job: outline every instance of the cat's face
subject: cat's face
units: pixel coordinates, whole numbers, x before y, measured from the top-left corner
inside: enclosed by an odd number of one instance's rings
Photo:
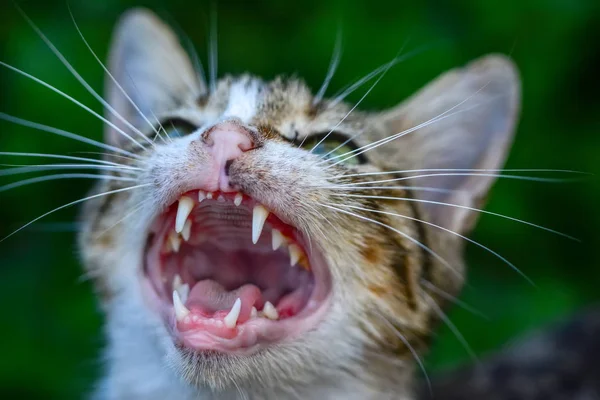
[[[113,125],[106,130],[107,143],[124,150],[107,159],[131,168],[114,174],[128,180],[100,182],[94,193],[114,192],[94,199],[84,208],[80,244],[86,268],[94,278],[106,312],[110,342],[109,358],[126,358],[142,348],[186,382],[216,391],[241,386],[274,387],[348,377],[373,383],[384,378],[397,385],[399,371],[412,371],[413,352],[426,348],[445,295],[456,295],[463,281],[460,236],[471,230],[475,217],[466,207],[479,207],[491,183],[491,177],[441,174],[439,169],[501,168],[512,134],[518,102],[518,80],[508,60],[490,56],[461,70],[448,73],[403,105],[383,113],[363,113],[342,102],[316,99],[302,81],[279,79],[269,82],[250,76],[221,79],[210,89],[201,81],[169,29],[146,11],[128,13],[117,31],[109,68],[120,86],[107,76],[107,97],[115,112],[106,114]],[[397,181],[390,179],[425,174],[430,177]],[[432,172],[415,171],[427,168],[438,168]]]

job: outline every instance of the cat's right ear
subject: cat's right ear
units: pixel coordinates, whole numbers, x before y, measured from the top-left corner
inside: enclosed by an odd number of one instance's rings
[[[143,132],[152,132],[149,121],[156,125],[156,119],[177,107],[188,102],[193,101],[206,92],[206,84],[200,80],[192,65],[189,57],[182,47],[175,33],[153,13],[145,9],[135,9],[128,12],[122,17],[115,30],[109,58],[109,70],[114,79],[106,76],[106,92],[107,100],[114,110],[131,124]],[[122,145],[128,139],[107,125],[105,132],[105,141],[116,146]],[[115,125],[125,132],[132,132],[124,123],[109,112],[107,118]]]

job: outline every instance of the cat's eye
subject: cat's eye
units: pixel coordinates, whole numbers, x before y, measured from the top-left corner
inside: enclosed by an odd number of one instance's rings
[[[347,165],[355,165],[364,164],[367,160],[360,154],[354,157],[352,151],[357,149],[356,144],[350,139],[345,136],[338,133],[333,132],[330,135],[326,133],[312,136],[306,140],[302,147],[309,150],[312,149],[312,153],[321,157],[335,161],[340,161]]]
[[[166,132],[166,136],[173,139],[185,136],[195,131],[197,128],[196,126],[182,119],[170,119],[161,123],[164,130],[160,129],[160,134],[164,136]]]

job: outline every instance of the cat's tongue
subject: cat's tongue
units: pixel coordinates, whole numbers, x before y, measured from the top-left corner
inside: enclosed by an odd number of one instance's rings
[[[230,291],[216,281],[209,279],[198,281],[191,290],[185,305],[192,313],[197,313],[215,318],[223,317],[228,314],[237,299],[240,298],[241,302],[241,310],[238,319],[238,323],[242,323],[248,320],[253,306],[258,307],[262,307],[262,298],[261,291],[256,285],[250,284],[246,284],[234,290]]]

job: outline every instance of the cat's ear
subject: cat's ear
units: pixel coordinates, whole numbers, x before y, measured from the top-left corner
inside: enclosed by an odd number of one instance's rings
[[[399,133],[431,120],[431,123],[396,140],[393,146],[395,165],[396,169],[440,169],[436,171],[423,171],[409,175],[447,174],[405,181],[400,183],[410,186],[423,186],[444,189],[444,191],[414,191],[416,198],[433,202],[453,203],[462,207],[480,208],[494,180],[494,172],[471,171],[477,169],[497,170],[502,168],[512,141],[520,106],[520,81],[516,69],[510,60],[501,55],[489,55],[473,62],[465,67],[447,72],[402,104],[382,115],[386,134]],[[429,203],[421,203],[429,221],[462,234],[468,232],[473,226],[478,213],[463,208]],[[442,171],[442,169],[464,169],[464,171]]]
[[[145,9],[133,9],[122,17],[115,30],[109,58],[109,70],[118,84],[107,75],[106,80],[106,94],[109,104],[128,122],[145,133],[152,130],[147,121],[157,124],[155,119],[181,105],[195,100],[206,91],[206,85],[199,78],[193,67],[188,55],[183,49],[177,37],[171,29],[151,12]],[[110,127],[106,127],[106,141],[114,145],[119,145],[128,140]],[[122,121],[110,113],[106,116],[116,126],[135,137]]]

